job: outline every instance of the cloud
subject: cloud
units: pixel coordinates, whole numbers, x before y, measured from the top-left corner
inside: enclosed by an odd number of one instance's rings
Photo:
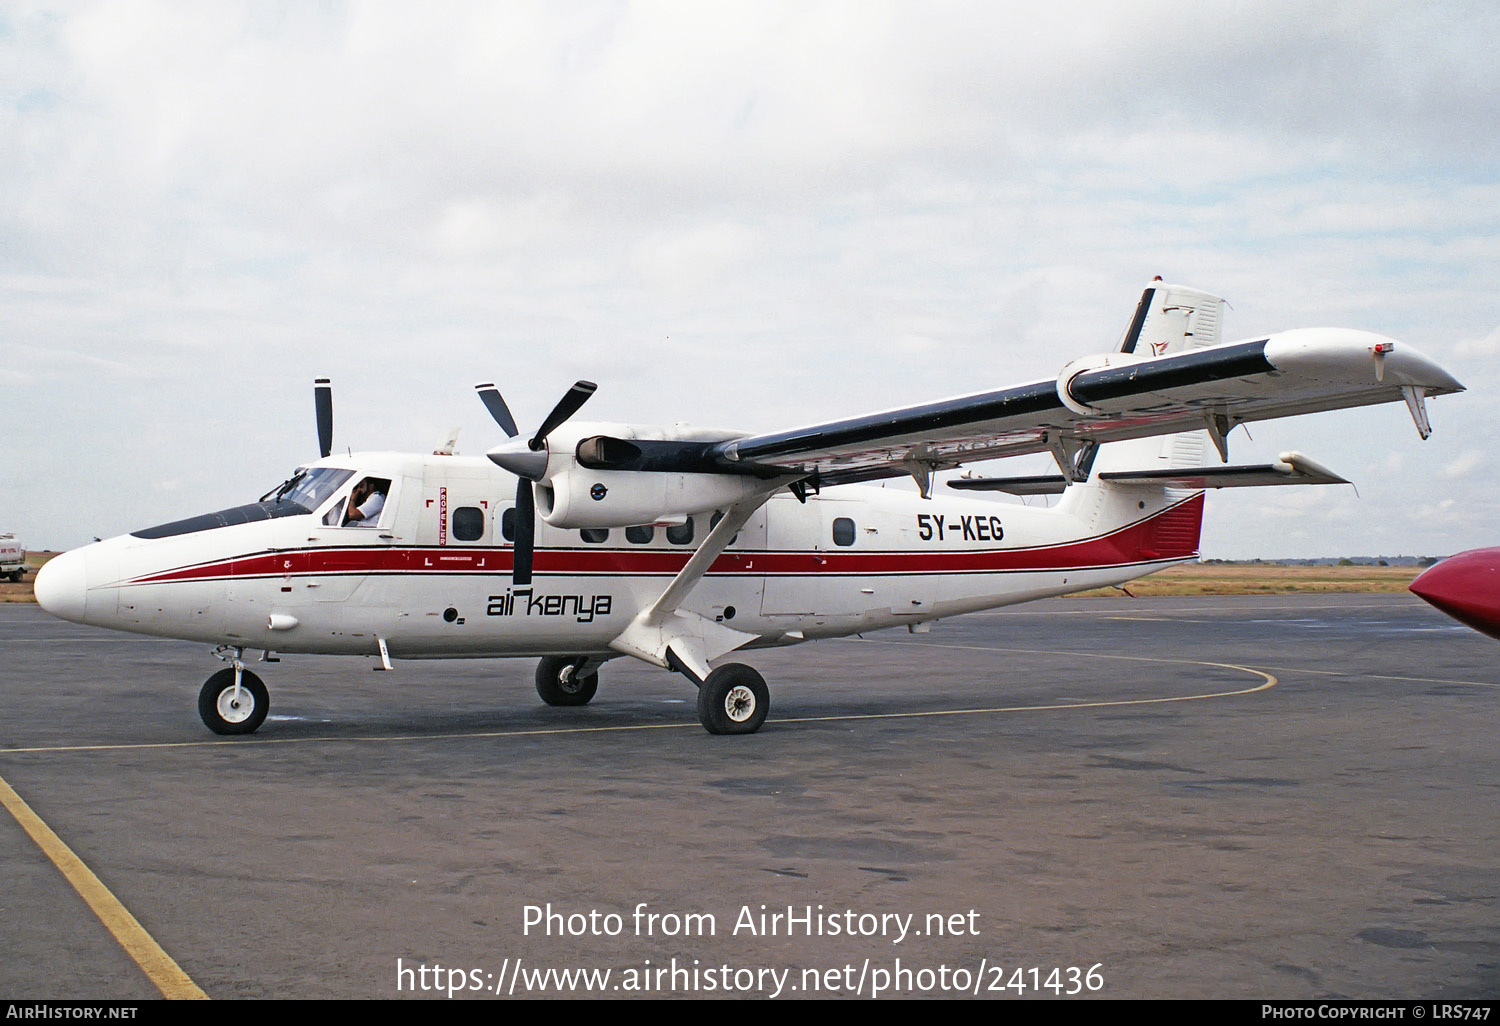
[[[1488,463],[1488,456],[1480,450],[1471,449],[1465,451],[1456,459],[1442,466],[1441,475],[1446,478],[1460,479],[1469,477],[1472,473]]]
[[[1500,354],[1500,325],[1486,334],[1476,338],[1466,338],[1457,342],[1454,348],[1455,355],[1469,357],[1490,357]]]
[[[311,448],[310,378],[336,377],[340,446],[426,449],[445,425],[463,422],[465,449],[482,449],[493,431],[468,386],[494,378],[516,410],[538,417],[574,377],[600,381],[589,415],[636,422],[689,421],[767,430],[1052,375],[1068,360],[1115,346],[1145,280],[1157,273],[1227,295],[1226,338],[1324,322],[1379,330],[1451,363],[1472,394],[1433,401],[1434,438],[1421,449],[1401,409],[1259,426],[1235,450],[1251,459],[1294,447],[1360,478],[1361,502],[1335,488],[1276,499],[1216,495],[1210,508],[1229,511],[1221,545],[1251,556],[1285,545],[1291,521],[1305,555],[1345,544],[1339,525],[1358,518],[1379,538],[1453,547],[1464,527],[1413,523],[1410,495],[1447,496],[1459,438],[1493,437],[1497,418],[1477,397],[1497,386],[1500,187],[1495,180],[1500,69],[1487,48],[1500,26],[1494,5],[1140,4],[672,3],[220,4],[104,2],[7,8],[0,37],[0,373],[30,383],[0,414],[38,489],[0,499],[0,517],[68,544],[104,530],[83,516],[92,487],[137,496],[118,511],[151,523],[262,492]],[[51,471],[61,452],[88,452],[117,476]],[[1490,486],[1468,482],[1461,503],[1495,506]],[[174,496],[137,487],[140,480],[181,480]]]
[[[762,233],[747,225],[725,222],[698,225],[672,233],[654,233],[637,243],[630,254],[630,264],[648,284],[657,289],[695,292],[714,282],[740,265],[756,257]]]

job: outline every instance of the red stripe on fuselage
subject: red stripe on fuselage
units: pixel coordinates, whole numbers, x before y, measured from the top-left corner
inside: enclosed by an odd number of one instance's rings
[[[875,576],[1036,571],[1119,566],[1196,557],[1204,498],[1201,493],[1147,518],[1101,537],[1028,548],[944,551],[940,549],[895,552],[831,550],[787,552],[768,551],[723,553],[713,564],[708,574],[790,576],[863,575]],[[254,554],[166,571],[134,579],[130,585],[200,580],[357,574],[510,574],[513,559],[511,549],[407,548],[364,546],[355,548],[313,549]],[[690,558],[692,550],[536,549],[533,572],[545,575],[676,575]]]

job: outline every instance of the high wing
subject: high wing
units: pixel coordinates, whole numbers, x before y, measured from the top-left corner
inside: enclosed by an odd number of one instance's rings
[[[809,488],[911,475],[928,496],[937,470],[1003,457],[1050,451],[1065,483],[1087,479],[1100,443],[1205,430],[1227,465],[1229,433],[1241,423],[1404,400],[1423,438],[1429,435],[1425,399],[1464,389],[1451,375],[1410,346],[1369,332],[1335,328],[1299,329],[1228,344],[1219,341],[1223,299],[1194,289],[1154,281],[1145,291],[1119,349],[1066,364],[1056,378],[763,435],[602,424],[564,424],[595,386],[578,382],[530,440],[520,437],[493,384],[479,385],[480,395],[511,439],[488,452],[490,460],[518,476],[517,515],[529,524],[532,510],[554,528],[579,529],[648,524],[705,510],[726,510],[786,486],[801,498]],[[1279,468],[1244,467],[1202,475],[1205,487],[1288,482]],[[1056,492],[1056,480],[1004,480],[1009,490]],[[524,523],[516,545],[525,552],[530,534]]]
[[[1463,391],[1463,385],[1413,347],[1370,332],[1332,328],[1299,329],[1224,345],[1216,342],[1222,299],[1184,287],[1155,283],[1147,290],[1120,351],[1069,363],[1056,378],[934,402],[706,445],[676,469],[803,477],[829,485],[908,475],[930,478],[932,471],[980,460],[1051,451],[1067,477],[1091,444],[1206,428],[1224,455],[1224,437],[1236,424],[1404,400],[1424,438],[1429,434],[1424,397]]]

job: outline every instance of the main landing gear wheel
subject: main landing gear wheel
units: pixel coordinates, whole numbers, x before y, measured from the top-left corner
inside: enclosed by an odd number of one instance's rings
[[[697,706],[701,723],[709,733],[719,735],[755,733],[764,722],[769,710],[769,692],[763,677],[749,665],[730,663],[712,670],[699,689]]]
[[[579,706],[587,704],[595,695],[598,685],[598,670],[582,677],[575,672],[585,661],[580,658],[558,657],[544,657],[538,663],[535,677],[536,691],[545,703],[552,706]]]
[[[200,692],[198,706],[201,720],[214,733],[222,735],[236,735],[253,733],[265,720],[269,707],[268,691],[260,678],[248,670],[242,670],[240,689],[236,695],[234,668],[228,667],[210,675]]]

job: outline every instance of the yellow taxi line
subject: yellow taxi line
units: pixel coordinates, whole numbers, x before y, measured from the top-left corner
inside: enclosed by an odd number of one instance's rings
[[[4,779],[0,777],[0,802],[38,845],[166,999],[208,999],[206,995],[145,930],[128,910],[83,862],[30,807]]]

